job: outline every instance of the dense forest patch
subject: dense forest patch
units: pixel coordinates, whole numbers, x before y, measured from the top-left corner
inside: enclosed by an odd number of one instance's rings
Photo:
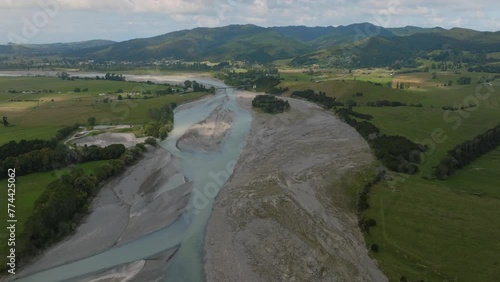
[[[281,99],[276,98],[275,96],[269,95],[258,95],[253,99],[252,104],[253,107],[262,111],[266,113],[276,114],[277,113],[281,113],[290,109],[289,101],[285,101]]]

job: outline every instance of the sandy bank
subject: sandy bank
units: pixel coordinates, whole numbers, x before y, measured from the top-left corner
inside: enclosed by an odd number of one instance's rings
[[[111,268],[102,272],[84,277],[80,277],[77,281],[82,282],[106,282],[129,281],[161,281],[162,277],[163,277],[167,262],[172,258],[176,251],[176,249],[169,250],[147,259],[137,261]]]
[[[208,151],[216,149],[224,139],[231,129],[233,121],[233,113],[229,110],[223,109],[223,105],[220,105],[204,120],[194,125],[187,130],[185,134],[178,139],[176,146],[181,150],[188,151],[199,150]]]
[[[279,115],[255,114],[250,136],[232,176],[217,197],[207,230],[205,244],[205,270],[208,281],[388,281],[368,255],[362,236],[358,229],[355,215],[345,209],[334,206],[325,188],[353,168],[370,164],[373,160],[368,145],[354,129],[343,123],[332,114],[309,102],[290,99],[291,111]],[[253,93],[240,95],[240,102],[249,109]]]
[[[30,264],[24,267],[18,276],[24,276],[98,254],[113,247],[130,241],[168,226],[181,215],[189,200],[191,190],[190,183],[179,183],[178,178],[181,162],[167,151],[147,146],[148,150],[142,160],[137,164],[129,168],[120,176],[113,179],[102,188],[92,204],[92,212],[77,229],[75,233],[46,251]],[[171,189],[163,189],[175,178],[176,186]]]

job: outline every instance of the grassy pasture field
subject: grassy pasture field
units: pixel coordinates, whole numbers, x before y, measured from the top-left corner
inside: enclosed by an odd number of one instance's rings
[[[500,174],[500,148],[497,149],[487,154],[470,164],[459,173],[450,177],[444,184],[448,186],[452,190],[461,193],[465,193],[483,197],[495,198],[500,200],[500,191],[499,187],[500,185],[498,177]],[[486,186],[482,184],[486,182]]]
[[[147,84],[143,83],[105,80],[85,80],[81,79],[71,80],[64,80],[54,77],[31,77],[0,77],[0,92],[11,90],[23,91],[24,90],[44,90],[42,89],[52,90],[56,92],[72,92],[76,87],[87,88],[89,93],[101,93],[110,92],[114,93],[117,89],[122,89],[127,92],[135,92],[140,91],[143,89],[149,89]],[[149,87],[158,87],[158,89],[164,89],[164,87],[157,85],[149,85]]]
[[[342,79],[347,80],[353,80],[354,78],[353,74],[348,72],[348,70],[322,70],[312,69],[308,70],[304,69],[280,69],[280,76],[282,80],[280,86],[284,88],[287,87],[291,88],[296,87],[301,87],[306,84],[315,83],[319,83],[334,80],[338,80]]]
[[[487,58],[490,59],[490,58],[493,59],[500,59],[500,52],[494,52],[487,54]]]
[[[312,89],[325,92],[343,102],[352,100],[362,104],[370,101],[385,100],[416,104],[421,103],[424,107],[354,107],[354,111],[374,116],[372,123],[388,135],[401,135],[419,143],[431,145],[431,150],[424,154],[420,172],[412,176],[390,172],[388,179],[373,187],[369,195],[369,208],[362,217],[375,219],[377,223],[366,236],[367,247],[376,244],[380,247],[378,252],[371,252],[390,281],[399,281],[403,275],[410,281],[496,281],[500,275],[500,219],[500,187],[498,177],[500,170],[500,148],[486,154],[444,181],[423,179],[451,148],[499,124],[500,116],[500,82],[494,81],[490,87],[477,83],[480,77],[489,74],[473,73],[437,72],[437,79],[432,79],[431,73],[416,73],[396,75],[393,79],[393,86],[398,82],[411,82],[410,89],[400,90],[363,81],[358,75],[356,81],[339,78],[329,81],[317,82],[303,79],[290,84],[290,93],[294,90]],[[475,102],[477,107],[446,113],[441,107],[460,107]],[[438,144],[430,141],[436,129],[440,129],[446,140]],[[461,76],[472,76],[472,85],[457,85],[456,80]],[[358,185],[350,185],[351,190],[346,194],[357,198]],[[367,175],[354,175],[355,183],[359,184]],[[450,80],[454,81],[452,86],[441,86]],[[353,73],[365,72],[369,70],[357,70]],[[364,93],[361,97],[354,95],[358,92]],[[488,97],[477,100],[473,97]],[[369,80],[370,76],[362,78]]]
[[[280,76],[283,80],[280,85],[284,88],[284,87],[288,87],[290,88],[296,86],[300,86],[305,84],[310,83],[313,78],[313,76],[303,72],[305,71],[280,71]]]
[[[165,89],[165,86],[149,85],[142,83],[95,80],[83,80],[67,81],[56,78],[46,77],[19,77],[15,78],[0,78],[0,115],[9,117],[9,121],[13,126],[0,128],[0,144],[13,140],[40,138],[44,139],[53,137],[59,128],[76,123],[87,123],[87,118],[92,116],[96,118],[97,123],[114,124],[142,124],[149,120],[148,109],[159,107],[172,102],[181,103],[199,98],[207,93],[191,93],[176,95],[154,96],[150,99],[128,100],[116,100],[119,94],[115,93],[118,89],[124,90],[123,97],[128,93],[134,93],[148,90],[152,91]],[[21,94],[5,93],[10,90],[23,91],[29,90],[42,91],[50,88],[54,93]],[[73,93],[74,87],[89,88],[88,92]],[[11,101],[9,99],[24,100],[39,100],[40,102]],[[104,96],[115,100],[107,103],[102,102]],[[98,94],[107,94],[102,97]]]
[[[481,197],[457,191],[451,187],[452,182],[427,181],[413,176],[393,189],[383,183],[373,188],[370,194],[370,208],[363,217],[376,219],[377,224],[366,238],[368,246],[378,244],[380,251],[372,254],[391,281],[398,281],[404,275],[411,281],[467,281],[496,281],[500,274],[499,257],[500,245],[498,241],[500,234],[500,202],[497,198]],[[498,189],[498,181],[491,181],[491,175],[474,186],[487,191]],[[468,178],[467,171],[465,176],[461,176],[462,172],[458,172],[456,177]]]
[[[366,81],[366,82],[370,81],[374,83],[379,83],[385,85],[393,82],[393,78],[392,73],[394,72],[386,69],[376,68],[374,69],[370,69],[352,70],[352,73],[353,79],[360,81]]]
[[[362,81],[346,80],[328,80],[330,81],[314,82],[295,86],[292,90],[299,90],[312,89],[319,92],[320,91],[324,92],[329,96],[336,97],[338,101],[345,102],[349,100],[353,100],[360,103],[373,102],[380,100],[400,101],[409,104],[418,103],[424,99],[424,96],[420,95],[420,93],[415,93],[411,95],[404,90],[399,90],[381,86],[377,86],[372,83]],[[355,93],[362,93],[362,96],[357,97]]]

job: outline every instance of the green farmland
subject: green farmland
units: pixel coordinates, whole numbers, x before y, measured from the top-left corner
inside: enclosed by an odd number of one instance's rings
[[[98,124],[130,124],[139,125],[149,121],[148,110],[157,107],[174,102],[178,104],[202,97],[205,93],[193,93],[159,96],[149,95],[148,99],[128,99],[118,100],[118,95],[124,96],[128,93],[137,93],[148,90],[153,92],[167,88],[165,86],[155,85],[150,85],[142,83],[97,80],[80,80],[70,81],[47,77],[20,77],[16,78],[0,78],[0,115],[7,116],[12,127],[1,127],[0,144],[13,140],[17,141],[23,139],[37,138],[44,139],[53,137],[61,127],[79,122],[83,124],[87,123],[88,117],[95,117]],[[7,91],[35,91],[52,90],[54,93],[37,93],[33,94],[11,93]],[[73,92],[76,87],[81,89],[88,88],[88,92]],[[124,90],[121,94],[116,93],[118,89]],[[106,98],[110,99],[107,103],[102,100]],[[9,101],[13,99],[23,101]]]

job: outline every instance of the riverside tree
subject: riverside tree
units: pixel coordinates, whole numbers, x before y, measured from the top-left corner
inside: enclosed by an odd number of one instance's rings
[[[87,120],[89,125],[94,126],[96,123],[96,118],[94,117],[89,117]]]

